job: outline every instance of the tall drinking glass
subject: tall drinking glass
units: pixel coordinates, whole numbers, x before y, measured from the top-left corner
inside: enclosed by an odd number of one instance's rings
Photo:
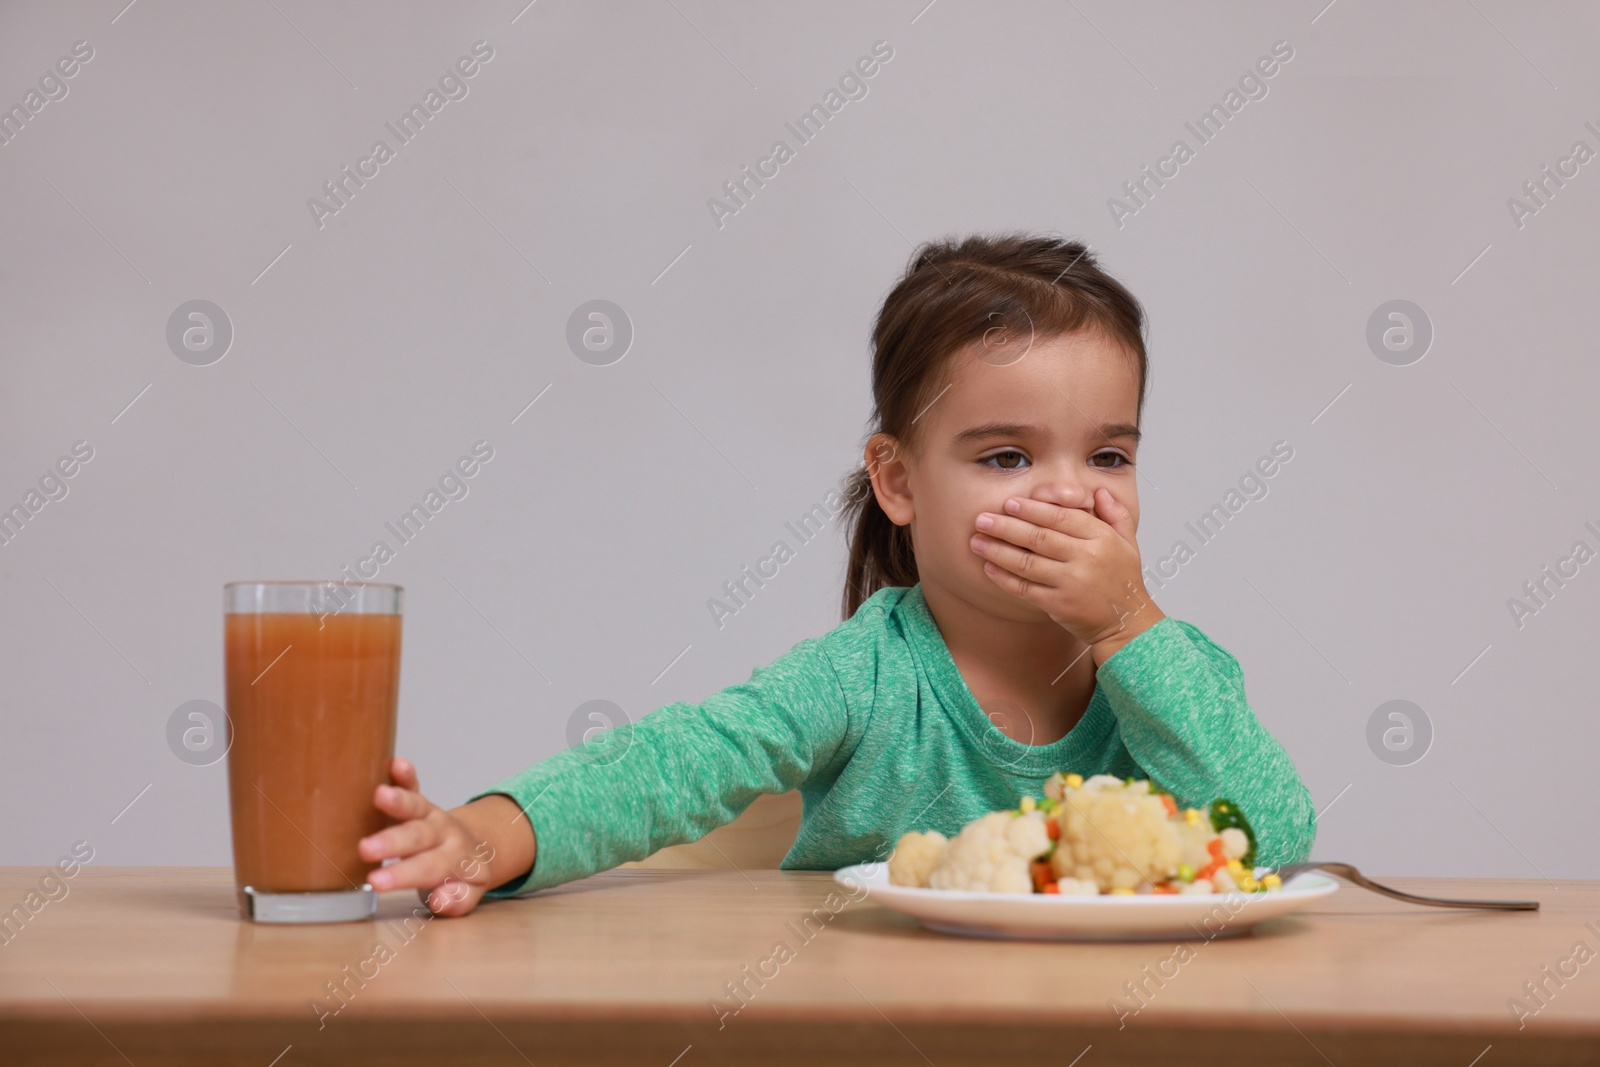
[[[375,914],[376,894],[365,878],[378,865],[359,858],[358,840],[393,823],[372,803],[376,785],[386,783],[396,735],[401,633],[401,587],[377,582],[233,582],[224,587],[226,700],[231,737],[227,755],[235,880],[242,917],[258,922],[324,922],[366,919]]]

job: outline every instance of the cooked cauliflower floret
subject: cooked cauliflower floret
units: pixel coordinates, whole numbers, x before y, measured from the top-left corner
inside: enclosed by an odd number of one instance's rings
[[[1207,819],[1202,817],[1192,822],[1183,818],[1171,820],[1177,833],[1180,845],[1179,864],[1186,864],[1196,871],[1201,870],[1213,860],[1208,848],[1208,842],[1217,836]]]
[[[1066,792],[1076,789],[1097,789],[1108,786],[1122,788],[1126,785],[1124,780],[1113,775],[1105,774],[1092,775],[1086,781],[1080,774],[1057,771],[1047,778],[1044,784],[1044,792],[1047,797],[1058,802],[1063,800]],[[1134,783],[1142,793],[1149,790],[1148,780]]]
[[[1036,809],[1019,815],[1011,811],[992,812],[968,823],[948,845],[929,875],[928,884],[931,888],[985,892],[1026,893],[1034,892],[1028,863],[1049,849],[1050,843],[1043,812]]]
[[[901,836],[888,860],[888,870],[891,884],[926,888],[929,883],[929,875],[943,854],[948,844],[948,839],[938,831],[921,832],[911,831]]]
[[[1150,794],[1147,780],[1127,784],[1111,775],[1095,775],[1085,781],[1080,789],[1067,789],[1057,815],[1060,825],[1060,837],[1050,863],[1058,879],[1073,878],[1092,880],[1103,893],[1117,889],[1131,891],[1142,884],[1165,882],[1175,871],[1183,848],[1174,821],[1170,820],[1162,797]]]
[[[1229,860],[1242,858],[1249,849],[1249,843],[1247,835],[1240,829],[1233,827],[1227,827],[1220,832],[1224,857]]]
[[[1247,892],[1278,888],[1279,883],[1269,876],[1258,882],[1243,862],[1252,844],[1241,814],[1228,800],[1213,801],[1211,806],[1178,808],[1174,797],[1161,792],[1152,780],[1057,771],[1043,782],[1044,799],[1023,797],[1017,809],[992,812],[970,822],[952,839],[934,831],[905,833],[888,861],[890,884],[962,891],[1075,895],[1175,893],[1192,894]],[[1216,831],[1212,818],[1240,825]]]

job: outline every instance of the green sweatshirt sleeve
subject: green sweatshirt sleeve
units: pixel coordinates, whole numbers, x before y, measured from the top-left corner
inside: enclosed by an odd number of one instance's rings
[[[733,819],[762,793],[780,793],[796,787],[836,754],[848,730],[846,698],[819,639],[808,637],[770,664],[754,669],[749,680],[714,694],[701,703],[676,702],[547,758],[470,799],[498,793],[511,797],[528,814],[537,842],[532,872],[490,890],[485,899],[512,897],[587,876],[648,855],[661,848],[696,839]]]
[[[1118,720],[1123,743],[1136,762],[1183,805],[1200,807],[1221,796],[1232,800],[1247,817],[1257,837],[1257,865],[1271,866],[1308,860],[1317,829],[1313,801],[1283,746],[1258,722],[1246,700],[1242,671],[1237,660],[1192,624],[1167,617],[1133,639],[1099,666],[1097,675]]]

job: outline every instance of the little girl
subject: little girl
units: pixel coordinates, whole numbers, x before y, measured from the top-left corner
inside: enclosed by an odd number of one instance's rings
[[[972,819],[1037,794],[1052,771],[1153,778],[1186,807],[1228,796],[1252,820],[1262,866],[1305,860],[1315,834],[1315,808],[1289,756],[1252,714],[1237,660],[1192,624],[1165,616],[1146,591],[1135,535],[1139,511],[1135,466],[1147,370],[1142,306],[1079,242],[1009,233],[925,245],[885,301],[873,329],[875,426],[846,494],[851,540],[843,623],[700,703],[671,703],[605,735],[605,759],[583,746],[557,753],[447,812],[422,797],[412,764],[397,757],[374,803],[399,823],[360,841],[360,854],[371,862],[400,857],[368,877],[376,891],[413,887],[436,914],[465,915],[481,900],[525,894],[597,872],[701,836],[733,819],[760,794],[800,790],[804,816],[784,869],[826,869],[886,858],[903,832],[935,829],[951,837]]]

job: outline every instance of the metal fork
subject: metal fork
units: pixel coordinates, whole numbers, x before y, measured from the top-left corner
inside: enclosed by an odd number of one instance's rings
[[[1402,891],[1380,884],[1366,877],[1350,864],[1330,861],[1310,861],[1283,865],[1274,869],[1285,885],[1296,875],[1308,870],[1321,869],[1340,876],[1361,887],[1380,894],[1411,903],[1434,906],[1499,910],[1539,910],[1539,901],[1493,900],[1469,900],[1423,896]]]

